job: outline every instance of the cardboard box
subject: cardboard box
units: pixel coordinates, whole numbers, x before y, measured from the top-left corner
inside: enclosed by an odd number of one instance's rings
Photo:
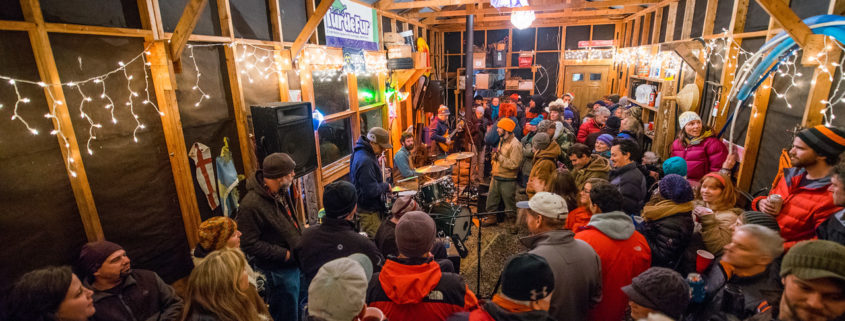
[[[414,67],[418,69],[429,67],[429,57],[427,52],[415,52],[413,53],[414,59]]]
[[[386,43],[404,43],[405,39],[398,34],[399,33],[393,32],[387,32],[383,34],[384,39],[382,40]]]
[[[475,75],[476,90],[486,89],[490,89],[491,79],[492,79],[489,74],[480,73]]]
[[[412,54],[412,50],[411,46],[407,45],[393,45],[388,47],[388,59],[401,58],[413,58]]]
[[[518,66],[522,68],[526,68],[531,67],[531,66],[533,62],[533,52],[523,52],[519,54],[518,59]]]
[[[506,79],[505,84],[505,89],[510,90],[515,90],[519,88],[519,83],[521,79],[517,78],[513,78],[515,79]]]
[[[465,82],[466,78],[464,77],[458,77],[457,80],[457,89],[461,89],[461,90],[465,89]]]
[[[518,90],[531,90],[534,88],[534,84],[532,80],[520,80],[518,86]]]
[[[473,67],[476,68],[486,68],[486,54],[482,52],[483,53],[473,53]]]

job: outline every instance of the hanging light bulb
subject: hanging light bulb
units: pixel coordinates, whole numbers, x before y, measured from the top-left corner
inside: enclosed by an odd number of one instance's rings
[[[535,19],[535,15],[533,10],[528,10],[526,11],[516,11],[511,14],[511,21],[514,26],[518,29],[523,29],[528,28]]]

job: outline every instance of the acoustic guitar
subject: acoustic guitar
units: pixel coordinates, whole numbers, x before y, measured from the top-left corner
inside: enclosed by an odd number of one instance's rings
[[[458,123],[454,131],[450,133],[448,128],[444,136],[449,142],[448,144],[443,142],[437,142],[438,145],[443,152],[448,153],[451,149],[451,148],[454,143],[453,137],[457,134],[463,131],[464,123],[463,119]]]

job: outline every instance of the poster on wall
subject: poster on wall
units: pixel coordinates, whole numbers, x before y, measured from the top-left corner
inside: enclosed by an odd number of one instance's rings
[[[343,68],[345,73],[366,73],[366,63],[363,50],[359,49],[345,47],[343,50],[343,55],[344,63]]]
[[[376,9],[348,0],[335,0],[324,18],[324,22],[326,39],[326,45],[333,47],[341,47],[356,48],[366,50],[378,50],[378,27]]]

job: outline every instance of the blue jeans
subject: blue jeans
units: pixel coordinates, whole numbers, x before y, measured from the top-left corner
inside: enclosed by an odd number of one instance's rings
[[[267,278],[267,302],[269,305],[269,310],[271,317],[275,320],[299,320],[300,292],[300,270],[294,266],[290,268],[283,268],[272,270],[261,270]]]

